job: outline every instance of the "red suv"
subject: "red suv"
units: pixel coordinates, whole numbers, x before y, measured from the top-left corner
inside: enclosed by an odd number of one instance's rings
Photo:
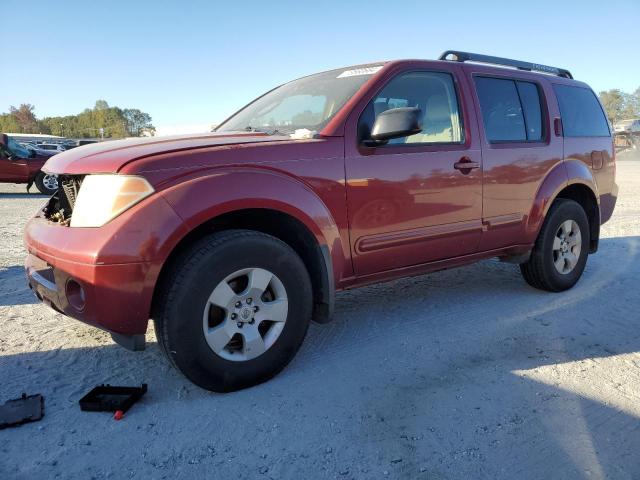
[[[88,146],[53,156],[43,168],[60,178],[60,189],[25,227],[27,281],[38,297],[60,312],[111,332],[115,341],[133,350],[143,348],[148,319],[153,318],[158,341],[170,362],[201,387],[215,391],[235,390],[265,381],[284,368],[302,344],[310,319],[323,324],[332,318],[335,291],[399,277],[422,274],[493,257],[519,264],[525,280],[536,288],[556,292],[571,288],[583,273],[588,254],[597,251],[601,224],[611,217],[617,195],[612,135],[598,98],[586,84],[573,80],[569,71],[535,64],[462,52],[445,52],[439,61],[406,60],[349,67],[308,76],[277,87],[240,110],[209,135],[128,140]]]

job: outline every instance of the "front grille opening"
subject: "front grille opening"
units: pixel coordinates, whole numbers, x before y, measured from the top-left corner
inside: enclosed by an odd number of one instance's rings
[[[58,178],[59,187],[57,191],[51,198],[44,208],[43,213],[46,218],[51,221],[66,226],[70,224],[71,218],[79,190],[84,177],[83,175],[60,175]]]

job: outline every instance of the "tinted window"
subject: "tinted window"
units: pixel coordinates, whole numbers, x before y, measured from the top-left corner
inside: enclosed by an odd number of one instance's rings
[[[554,85],[554,89],[558,100],[562,121],[564,136],[571,137],[610,136],[608,124],[602,109],[593,92],[587,88],[559,85]]]
[[[475,82],[487,137],[490,142],[511,141],[526,141],[527,137],[524,118],[517,89],[514,81],[510,80],[480,77],[476,77]]]
[[[460,143],[462,139],[462,132],[457,99],[453,79],[450,74],[437,72],[412,72],[399,75],[390,81],[369,104],[362,115],[359,124],[360,139],[368,138],[376,116],[382,112],[393,108],[410,107],[416,107],[421,108],[423,129],[420,133],[406,137],[389,140],[389,144],[454,143]]]
[[[538,88],[535,84],[527,82],[522,82],[518,81],[516,83],[524,113],[526,130],[527,136],[527,140],[532,141],[541,140],[543,135],[542,122],[541,106]]]

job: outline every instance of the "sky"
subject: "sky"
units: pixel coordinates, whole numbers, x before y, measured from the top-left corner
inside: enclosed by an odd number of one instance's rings
[[[76,114],[103,98],[112,106],[141,109],[152,116],[154,125],[162,129],[190,130],[219,122],[262,93],[286,81],[316,72],[355,64],[403,58],[436,59],[443,50],[453,49],[518,59],[566,68],[597,91],[614,88],[630,92],[640,87],[640,52],[637,39],[640,23],[640,0],[598,1],[450,1],[352,0],[311,2],[280,0],[260,1],[179,1],[115,0],[100,2],[68,0],[55,1],[0,0],[0,53],[4,59],[0,83],[0,112],[7,112],[10,105],[34,104],[37,117]]]

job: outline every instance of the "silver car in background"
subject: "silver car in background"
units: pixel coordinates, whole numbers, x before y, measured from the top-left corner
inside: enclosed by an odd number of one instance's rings
[[[626,120],[623,120],[614,124],[614,133],[640,133],[640,119],[630,119]]]

